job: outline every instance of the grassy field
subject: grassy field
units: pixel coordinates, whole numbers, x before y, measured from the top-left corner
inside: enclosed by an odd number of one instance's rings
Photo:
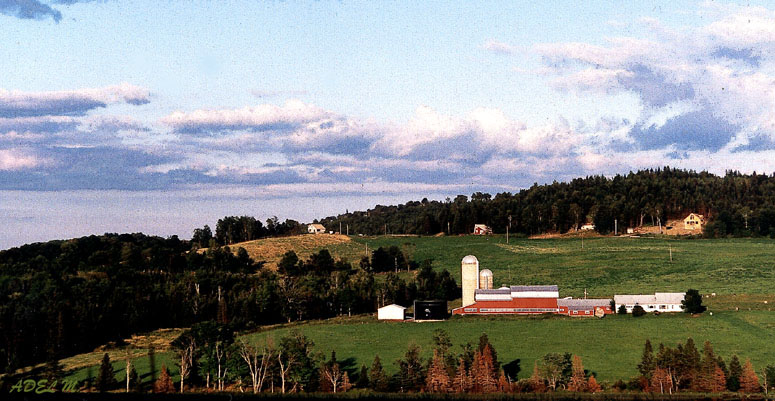
[[[650,339],[656,348],[659,343],[673,346],[692,337],[700,350],[704,341],[710,340],[717,354],[723,356],[727,362],[733,353],[744,359],[749,357],[757,369],[775,363],[775,313],[763,311],[741,312],[722,312],[694,317],[684,314],[637,317],[627,316],[608,316],[604,319],[560,317],[457,317],[445,322],[412,323],[406,322],[379,322],[372,318],[336,319],[324,322],[314,322],[292,328],[283,328],[247,335],[258,342],[270,336],[277,340],[296,328],[315,341],[315,349],[327,355],[334,349],[339,360],[344,360],[352,368],[358,368],[363,364],[370,365],[375,355],[379,355],[388,371],[397,371],[394,361],[403,355],[409,343],[421,345],[425,359],[431,356],[432,332],[437,329],[444,329],[452,336],[455,353],[460,352],[460,345],[470,342],[477,342],[480,335],[486,332],[503,364],[518,358],[522,366],[521,378],[531,375],[534,360],[549,352],[570,352],[581,356],[587,369],[597,373],[601,380],[627,379],[637,373],[636,368],[646,339]]]
[[[561,296],[582,296],[586,288],[590,296],[609,297],[618,293],[652,293],[656,291],[683,291],[693,287],[705,294],[716,293],[720,295],[745,294],[775,294],[775,241],[768,239],[683,240],[670,238],[649,238],[603,237],[582,239],[578,238],[538,239],[511,239],[507,245],[503,236],[455,236],[451,237],[354,237],[352,242],[368,245],[371,250],[379,246],[396,245],[412,251],[415,260],[433,259],[435,268],[448,270],[460,282],[460,261],[465,255],[473,254],[480,260],[480,268],[493,270],[495,286],[525,284],[559,284]],[[775,302],[773,296],[768,303]],[[672,249],[672,263],[669,257]]]
[[[683,291],[694,287],[705,295],[717,294],[703,299],[713,313],[694,318],[683,314],[635,318],[614,316],[598,319],[502,317],[458,317],[447,322],[414,324],[377,322],[373,317],[359,317],[293,325],[314,340],[318,352],[327,353],[333,350],[354,368],[370,363],[379,354],[389,372],[395,370],[394,362],[405,350],[410,341],[423,347],[426,357],[430,355],[431,332],[439,327],[451,333],[457,352],[461,343],[476,341],[483,332],[487,332],[503,363],[520,358],[524,376],[529,375],[535,359],[548,352],[572,352],[582,356],[586,368],[598,373],[603,381],[633,376],[645,338],[674,346],[692,336],[699,347],[709,339],[719,353],[727,359],[734,353],[752,360],[756,368],[775,363],[775,284],[775,241],[767,239],[688,240],[664,237],[625,238],[597,237],[581,238],[513,239],[506,245],[504,236],[398,237],[350,237],[325,235],[292,237],[280,240],[261,240],[245,245],[251,255],[275,262],[287,250],[294,249],[303,257],[325,247],[335,256],[356,263],[369,250],[382,246],[397,245],[415,260],[433,259],[435,269],[448,269],[459,283],[461,258],[468,254],[476,255],[482,268],[493,270],[496,286],[518,284],[558,284],[561,296],[581,297],[586,289],[591,297],[605,297],[625,293],[652,293],[656,291]],[[85,366],[98,363],[104,350],[71,358],[66,367],[74,369],[73,376],[83,380],[89,374]],[[176,372],[172,355],[157,347],[157,370],[165,362],[172,372]],[[140,375],[148,375],[147,348],[141,347],[136,362]],[[281,327],[249,335],[257,339],[269,336],[280,338],[292,328]],[[123,372],[123,361],[115,361],[116,372]],[[120,359],[123,351],[115,350],[110,356]]]

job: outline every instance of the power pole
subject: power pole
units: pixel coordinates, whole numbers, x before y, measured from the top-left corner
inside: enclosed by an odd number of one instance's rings
[[[670,260],[671,264],[673,260],[672,257],[672,247],[670,244],[669,247]]]
[[[342,223],[340,220],[339,229],[339,233],[341,236],[342,232]]]
[[[619,220],[615,219],[615,236],[619,235],[618,234],[618,221]]]
[[[346,227],[347,232],[347,236],[349,236],[349,224],[347,224]]]
[[[510,214],[508,217],[509,224],[507,226],[507,234],[506,232],[507,245],[509,242],[509,231],[511,224],[512,220],[512,216]]]
[[[450,224],[448,220],[447,227],[447,235],[451,234],[450,233]]]
[[[387,236],[387,224],[385,224],[384,227],[385,236]]]

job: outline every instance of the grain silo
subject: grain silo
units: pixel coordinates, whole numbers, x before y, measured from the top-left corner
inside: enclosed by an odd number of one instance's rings
[[[479,287],[479,263],[476,257],[472,255],[468,255],[462,259],[461,267],[462,271],[461,277],[462,291],[462,306],[464,307],[475,303],[475,292]]]
[[[493,289],[493,273],[489,269],[485,269],[479,272],[479,289],[486,289],[488,290]]]

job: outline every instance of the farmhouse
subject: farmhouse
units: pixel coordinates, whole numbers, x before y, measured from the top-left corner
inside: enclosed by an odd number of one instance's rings
[[[632,309],[637,305],[641,306],[646,312],[682,312],[681,302],[685,299],[685,293],[658,293],[651,295],[614,295],[615,308],[618,310],[622,304],[628,313],[632,313]]]
[[[326,230],[324,226],[320,224],[309,224],[308,227],[308,233],[310,234],[314,234],[325,233]]]
[[[689,230],[693,230],[702,231],[702,227],[705,223],[704,216],[699,214],[694,213],[690,213],[684,220],[684,229]]]
[[[488,235],[492,234],[492,228],[484,224],[475,224],[473,234],[476,235]]]
[[[406,308],[402,306],[395,304],[391,304],[378,309],[377,314],[378,320],[392,320],[403,321],[405,318],[405,312]]]

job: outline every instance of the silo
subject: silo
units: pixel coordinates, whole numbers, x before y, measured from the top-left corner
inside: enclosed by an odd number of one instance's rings
[[[479,274],[479,289],[493,289],[493,273],[488,269],[483,269]]]
[[[462,259],[461,267],[462,271],[461,277],[462,293],[462,306],[464,307],[475,303],[475,290],[479,288],[479,263],[476,257],[472,255],[468,255]]]

